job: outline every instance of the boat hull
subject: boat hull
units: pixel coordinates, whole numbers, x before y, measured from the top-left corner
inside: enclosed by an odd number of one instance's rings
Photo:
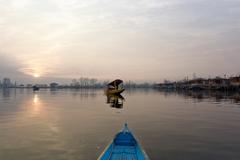
[[[108,94],[120,94],[126,89],[122,89],[114,90],[109,89],[105,90],[105,93]]]
[[[99,160],[149,160],[149,159],[145,152],[144,152],[139,144],[131,132],[128,130],[127,125],[126,125],[122,131],[118,133],[110,144],[104,151],[98,159]]]

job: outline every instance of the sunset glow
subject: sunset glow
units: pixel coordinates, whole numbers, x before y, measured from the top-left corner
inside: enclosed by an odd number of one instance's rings
[[[36,78],[40,77],[40,75],[36,73],[37,74],[32,75]]]
[[[62,1],[52,0],[44,1],[28,0],[19,2],[19,0],[14,0],[10,1],[2,1],[0,8],[0,57],[1,61],[0,68],[0,74],[14,78],[23,76],[27,79],[42,77],[48,79],[57,77],[66,78],[79,78],[80,76],[95,77],[99,79],[112,79],[116,77],[120,77],[125,80],[160,81],[166,79],[178,80],[187,77],[192,77],[193,73],[202,77],[217,76],[232,75],[239,74],[240,63],[238,62],[239,58],[239,19],[240,11],[238,8],[240,5],[239,1],[234,0],[214,2],[216,1],[198,0],[194,1],[186,0],[152,0],[112,1],[108,0],[101,2],[93,0],[86,0],[78,1],[74,0]]]

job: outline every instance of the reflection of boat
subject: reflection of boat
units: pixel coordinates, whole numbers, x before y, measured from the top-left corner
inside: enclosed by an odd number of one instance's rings
[[[122,93],[125,89],[123,87],[123,81],[119,79],[117,79],[113,81],[107,85],[107,89],[105,90],[106,94],[118,94]]]
[[[127,124],[126,123],[122,131],[117,134],[111,143],[104,151],[100,157],[99,156],[98,160],[149,160],[148,156],[146,154],[136,140],[133,135],[129,130],[127,126]]]
[[[123,108],[123,105],[124,97],[119,94],[109,94],[105,95],[107,96],[107,103],[110,104],[111,107],[116,108]]]
[[[33,87],[33,91],[38,91],[40,88],[38,86],[34,85]]]

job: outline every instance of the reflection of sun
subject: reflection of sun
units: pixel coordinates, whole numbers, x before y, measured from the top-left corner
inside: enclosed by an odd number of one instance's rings
[[[40,113],[42,106],[41,102],[38,95],[36,94],[34,94],[33,101],[33,103],[31,111],[31,115],[36,115]]]
[[[38,94],[37,96],[35,93],[33,101],[35,104],[39,102]]]

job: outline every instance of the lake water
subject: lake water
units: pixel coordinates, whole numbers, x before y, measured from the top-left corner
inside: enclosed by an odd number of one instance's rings
[[[116,133],[120,130],[125,122],[127,122],[131,130],[144,148],[151,160],[240,160],[240,97],[238,93],[206,92],[167,92],[152,90],[136,90],[126,91],[121,95],[124,97],[107,97],[103,94],[103,90],[41,90],[35,93],[31,90],[25,89],[12,89],[6,90],[0,89],[0,160],[96,160],[97,158],[112,139]]]

